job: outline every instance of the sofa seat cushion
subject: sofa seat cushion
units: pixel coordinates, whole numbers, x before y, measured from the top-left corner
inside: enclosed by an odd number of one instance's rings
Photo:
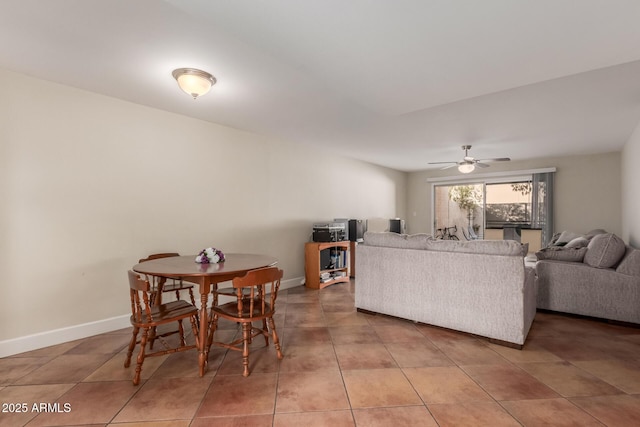
[[[592,267],[601,268],[610,268],[616,265],[622,258],[626,251],[626,246],[623,240],[619,237],[612,233],[607,233],[605,234],[598,234],[592,238],[587,248],[587,251],[584,257],[584,263]]]

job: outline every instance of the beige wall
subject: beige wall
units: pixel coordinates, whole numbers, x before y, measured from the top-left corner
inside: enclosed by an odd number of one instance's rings
[[[640,157],[640,122],[622,151],[622,235],[623,239],[635,247],[640,248],[640,169],[637,165],[637,162]]]
[[[556,231],[571,230],[580,233],[585,233],[592,229],[602,228],[620,235],[622,231],[621,196],[621,154],[617,152],[604,154],[553,158],[546,158],[492,164],[488,172],[515,171],[551,167],[556,167],[555,217]],[[427,182],[427,178],[457,175],[450,169],[445,171],[433,170],[409,173],[408,182],[408,204],[407,209],[409,232],[413,233],[420,232],[432,233],[431,183]]]
[[[123,315],[129,310],[126,272],[142,255],[167,250],[190,255],[209,245],[231,252],[267,253],[276,256],[287,280],[304,276],[303,243],[309,239],[313,222],[336,218],[405,217],[407,174],[341,157],[319,158],[317,151],[300,144],[276,141],[252,134],[0,70],[0,215],[2,288],[0,302],[0,341]]]

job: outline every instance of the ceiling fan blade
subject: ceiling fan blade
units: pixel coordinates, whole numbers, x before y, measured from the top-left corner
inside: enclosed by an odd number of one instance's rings
[[[475,161],[475,166],[482,168],[486,168],[491,166],[490,165],[477,161],[476,163]]]
[[[458,164],[459,163],[456,163],[449,165],[442,168],[440,169],[443,170],[444,170],[452,168],[457,166]]]
[[[511,159],[507,157],[503,158],[496,158],[482,159],[478,159],[478,161],[510,161]]]
[[[449,161],[447,162],[430,162],[427,164],[434,164],[432,165],[439,164],[453,164],[453,165],[457,164],[457,162],[453,162]]]

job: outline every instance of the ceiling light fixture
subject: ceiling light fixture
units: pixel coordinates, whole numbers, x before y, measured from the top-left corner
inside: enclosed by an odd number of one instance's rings
[[[215,77],[204,71],[192,68],[179,68],[172,72],[173,77],[176,79],[179,86],[184,92],[192,96],[194,100],[198,97],[206,94],[217,81]]]
[[[460,172],[465,174],[470,173],[475,170],[475,166],[473,162],[467,161],[463,162],[461,162],[458,166],[459,173]]]

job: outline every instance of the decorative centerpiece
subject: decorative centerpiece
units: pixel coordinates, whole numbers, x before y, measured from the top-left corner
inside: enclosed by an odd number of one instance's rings
[[[198,255],[195,260],[196,263],[203,264],[211,264],[223,262],[225,261],[224,253],[220,250],[212,247],[208,247],[210,248],[203,249]]]

